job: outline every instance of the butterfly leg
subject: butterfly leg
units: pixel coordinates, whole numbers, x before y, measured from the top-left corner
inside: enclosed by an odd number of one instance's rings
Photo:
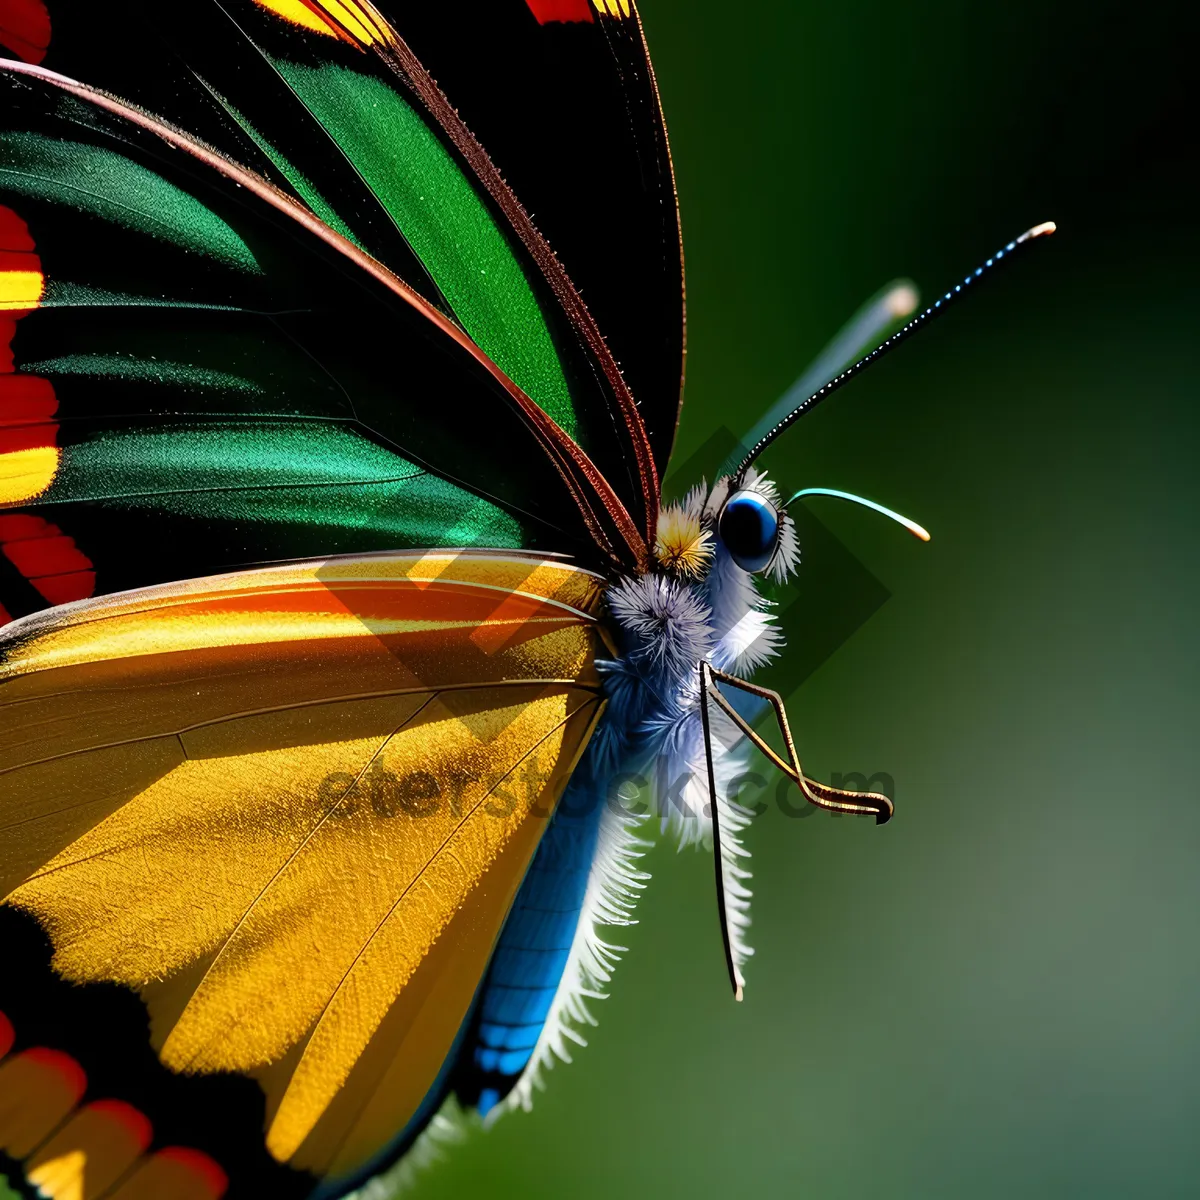
[[[812,779],[804,774],[795,747],[782,698],[778,692],[753,684],[715,668],[705,662],[700,665],[702,698],[711,695],[713,700],[738,728],[776,767],[795,781],[808,801],[821,808],[856,815],[875,815],[877,825],[889,820],[894,811],[891,800],[883,794],[839,789]],[[722,683],[767,701],[774,710],[790,761],[785,762],[745,719],[740,716],[714,684]]]
[[[711,812],[715,874],[719,919],[727,968],[736,1000],[741,1001],[743,997],[744,980],[734,954],[726,898],[725,864],[721,836],[718,794],[716,784],[708,701],[710,693],[720,702],[721,698],[712,684],[712,670],[706,662],[700,662],[700,710]]]
[[[716,785],[709,706],[710,698],[746,737],[782,772],[795,781],[809,802],[829,810],[859,815],[875,815],[877,825],[884,823],[892,816],[893,806],[889,798],[879,793],[851,791],[832,787],[811,779],[804,774],[795,747],[781,696],[775,691],[755,685],[701,662],[699,666],[700,708],[712,821],[715,871],[719,916],[727,967],[736,1000],[743,999],[744,980],[734,954],[727,902],[726,860],[722,850],[718,792]],[[789,761],[784,761],[722,695],[718,682],[738,689],[771,703],[786,747]]]

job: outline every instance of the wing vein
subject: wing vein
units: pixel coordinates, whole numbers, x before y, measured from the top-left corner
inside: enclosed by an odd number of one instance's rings
[[[133,738],[123,739],[64,752],[0,769],[0,776],[30,767],[42,765],[97,751],[139,744],[191,732],[245,716],[264,715],[301,708],[360,699],[382,698],[392,696],[422,694],[430,689],[424,688],[411,688],[333,697],[290,705],[274,706],[229,717],[223,717],[175,730],[167,730]],[[437,692],[472,690],[488,690],[499,687],[543,687],[549,685],[568,685],[600,696],[601,688],[573,679],[523,679],[517,679],[442,685],[437,688]],[[0,826],[0,831],[17,826]]]
[[[424,701],[386,736],[344,791],[320,816],[261,889],[223,940],[192,994],[193,998],[200,992],[231,946],[259,903],[275,883],[291,866],[324,825],[354,792],[365,775],[396,736],[416,719],[439,695],[439,691],[432,691]]]
[[[366,952],[374,938],[381,931],[404,898],[419,879],[424,879],[424,869],[418,879],[414,879],[379,923],[371,936],[363,945],[336,988],[327,1001],[312,1028],[313,1035],[324,1020],[329,1008],[336,999],[361,957]],[[477,810],[478,806],[488,800],[498,786],[506,779],[548,738],[564,727],[592,701],[586,701],[570,713],[515,762],[501,779],[497,781],[485,796],[480,797],[479,803],[472,810],[472,814]],[[339,1154],[356,1126],[363,1112],[374,1097],[374,1087],[367,1092],[358,1107],[354,1119],[346,1123],[343,1133],[337,1139],[335,1156]],[[462,826],[471,814],[467,814],[446,840],[449,841]],[[432,862],[435,855],[428,860]]]
[[[425,883],[429,867],[439,856],[453,838],[475,814],[484,802],[490,799],[500,785],[547,740],[555,734],[589,704],[597,703],[593,700],[585,700],[529,747],[510,767],[477,801],[446,836],[439,847],[431,854],[425,865],[406,886],[357,953],[321,1011],[313,1027],[314,1034],[321,1023],[329,1009],[340,993],[362,957],[398,907],[418,883]]]

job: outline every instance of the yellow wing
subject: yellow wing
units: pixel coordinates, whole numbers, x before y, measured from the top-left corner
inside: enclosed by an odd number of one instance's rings
[[[15,623],[0,636],[0,897],[37,917],[53,941],[55,969],[72,981],[114,981],[139,990],[149,1007],[153,1042],[166,1066],[181,1072],[237,1072],[257,1076],[267,1096],[267,1146],[277,1159],[322,1174],[342,1175],[378,1152],[409,1120],[438,1074],[486,967],[496,937],[549,817],[603,707],[593,661],[601,649],[595,616],[602,584],[585,571],[518,553],[449,551],[370,556],[251,571],[82,602]]]

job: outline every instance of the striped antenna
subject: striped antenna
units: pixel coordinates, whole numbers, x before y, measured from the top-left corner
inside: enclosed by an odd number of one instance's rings
[[[883,287],[862,305],[811,364],[743,437],[718,475],[733,474],[746,448],[755,444],[798,405],[841,371],[872,350],[909,319],[919,306],[919,295],[915,283],[906,279],[898,279]]]
[[[757,440],[734,474],[735,486],[740,486],[748,468],[763,450],[798,419],[843,386],[942,312],[986,272],[1038,238],[1053,233],[1057,226],[1052,222],[1045,222],[1028,230],[996,253],[974,271],[878,346],[807,397]]]
[[[786,509],[795,500],[814,495],[832,497],[855,503],[887,517],[901,525],[920,540],[928,543],[932,538],[927,530],[916,522],[876,502],[863,497],[836,489],[813,487],[797,491],[782,507]]]

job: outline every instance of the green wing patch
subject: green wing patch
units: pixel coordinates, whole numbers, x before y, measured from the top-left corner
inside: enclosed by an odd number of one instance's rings
[[[572,436],[578,431],[575,410],[566,375],[545,312],[510,243],[471,181],[416,110],[383,81],[337,65],[308,66],[278,57],[273,63],[304,103],[336,139],[402,231],[436,283],[459,322],[492,360]]]
[[[45,554],[4,550],[18,534],[71,543],[74,583],[100,593],[167,579],[194,577],[255,562],[337,553],[442,545],[567,549],[588,539],[552,465],[494,377],[417,309],[354,273],[302,227],[290,229],[218,174],[205,184],[199,165],[170,159],[153,136],[30,90],[0,78],[17,115],[0,135],[0,298],[0,430],[0,508],[22,520],[0,526],[0,607],[13,617],[50,601],[38,588]],[[46,585],[61,601],[62,585]]]

